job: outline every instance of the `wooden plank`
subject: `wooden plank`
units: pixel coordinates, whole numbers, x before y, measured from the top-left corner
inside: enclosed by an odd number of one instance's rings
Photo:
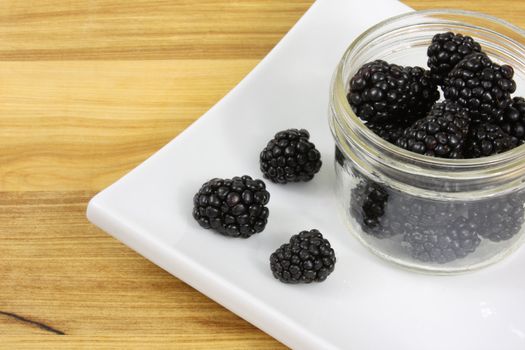
[[[101,189],[120,177],[173,138],[207,110],[243,78],[256,64],[257,60],[208,60],[120,61],[70,61],[0,62],[0,146],[0,190],[7,191],[30,190],[66,190]]]
[[[0,338],[4,347],[4,335],[53,334],[61,333],[78,336],[115,336],[122,340],[129,336],[143,335],[148,337],[165,335],[175,343],[203,343],[198,348],[204,348],[207,342],[222,344],[229,349],[237,341],[251,348],[266,348],[279,347],[278,343],[257,329],[138,255],[87,222],[85,218],[85,204],[95,193],[87,191],[28,191],[24,192],[0,192],[0,303]],[[142,343],[141,337],[135,337],[135,342]],[[50,342],[48,346],[53,347],[56,343]]]
[[[525,27],[525,1],[517,0],[500,0],[496,1],[492,0],[466,0],[462,1],[454,0],[403,0],[404,3],[417,10],[430,9],[442,9],[444,8],[459,9],[481,12],[504,19],[520,27]]]
[[[92,350],[96,349],[113,350],[120,350],[124,348],[127,350],[162,349],[193,350],[225,349],[232,350],[259,350],[282,349],[284,347],[274,342],[263,339],[268,337],[263,334],[255,337],[249,333],[244,336],[227,336],[210,333],[202,335],[198,334],[177,335],[179,336],[167,335],[158,336],[144,335],[116,336],[69,336],[65,337],[45,335],[32,335],[8,336],[2,337],[2,347],[6,349],[16,349],[39,350],[44,349],[63,350],[79,349]]]
[[[203,58],[210,59],[262,58],[299,18],[310,5],[313,0],[244,0],[240,1],[210,0],[203,1],[185,0],[170,1],[158,0],[141,0],[125,1],[115,0],[63,1],[59,0],[27,1],[6,0],[0,2],[0,60],[40,60],[133,59],[188,59]]]

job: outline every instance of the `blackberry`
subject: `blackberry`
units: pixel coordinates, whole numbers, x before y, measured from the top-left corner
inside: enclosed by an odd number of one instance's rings
[[[335,159],[338,164],[342,167],[344,167],[345,159],[345,157],[341,150],[340,150],[338,146],[335,146]]]
[[[436,85],[431,81],[429,72],[419,67],[404,67],[378,60],[364,64],[350,80],[350,89],[347,98],[354,112],[363,120],[375,123],[394,122],[405,119],[408,115],[415,120],[425,115],[435,101],[439,100],[439,92]]]
[[[517,139],[503,132],[500,127],[492,124],[485,123],[472,127],[470,132],[465,150],[465,156],[469,158],[477,158],[485,156],[489,156],[494,154],[501,153],[516,147],[519,144]]]
[[[465,217],[461,216],[451,223],[449,227],[428,227],[424,228],[416,227],[412,230],[404,235],[402,244],[413,258],[425,262],[433,262],[443,264],[457,259],[462,258],[475,251],[481,241],[476,232],[477,227],[469,222]]]
[[[284,244],[273,253],[270,257],[270,266],[275,278],[286,283],[301,283],[322,282],[333,272],[336,261],[335,253],[327,239],[323,238],[322,234],[317,229],[313,229],[309,231],[303,231],[291,237],[289,243]]]
[[[463,158],[463,149],[470,123],[468,111],[453,102],[445,100],[445,101],[434,105],[426,118],[418,120],[411,126],[405,130],[402,137],[398,139],[396,143],[399,147],[421,154],[438,157],[447,158]]]
[[[401,192],[396,195],[392,194],[391,206],[395,209],[395,214],[397,219],[413,226],[407,227],[410,228],[417,226],[421,228],[440,227],[446,227],[460,216],[466,210],[462,208],[462,205],[458,203],[427,200]]]
[[[525,143],[525,99],[522,97],[514,97],[509,103],[500,117],[497,121],[497,125],[501,127],[502,131],[513,137],[517,138],[520,145]]]
[[[320,154],[313,143],[309,142],[309,132],[303,129],[289,129],[277,133],[272,140],[269,141],[267,145],[260,154],[260,168],[265,177],[276,183],[284,184],[289,182],[310,181],[319,170],[322,164]]]
[[[474,52],[481,52],[481,46],[469,36],[464,36],[461,34],[455,34],[451,32],[435,34],[431,43],[427,50],[428,59],[427,64],[430,69],[431,76],[438,84],[442,84],[450,71],[466,56]]]
[[[510,239],[520,231],[524,222],[524,208],[525,196],[523,192],[522,193],[514,194],[500,198],[485,200],[472,206],[469,211],[469,220],[471,224],[477,225],[479,235],[484,238],[497,242]]]
[[[249,176],[243,176],[230,179],[222,179],[216,178],[204,183],[200,189],[195,195],[193,201],[194,205],[193,212],[193,216],[202,227],[208,229],[212,229],[221,234],[226,236],[247,238],[254,234],[263,231],[267,223],[269,211],[265,205],[268,203],[270,196],[263,181],[258,179],[254,180]]]
[[[381,124],[371,123],[367,123],[366,126],[370,129],[376,134],[385,140],[391,143],[395,143],[402,135],[405,128],[409,126],[408,123],[398,123],[386,122],[388,123]]]
[[[375,182],[368,180],[361,180],[351,192],[350,209],[351,216],[354,217],[365,233],[380,239],[391,237],[402,232],[403,226],[395,215],[387,215],[387,210],[389,195],[386,188]]]
[[[476,123],[488,122],[493,123],[499,119],[510,98],[510,94],[514,92],[516,88],[516,84],[513,78],[514,72],[512,67],[507,65],[499,65],[491,61],[489,57],[483,53],[472,53],[459,62],[449,74],[445,80],[443,89],[445,98],[458,102],[460,105],[469,109],[472,121]]]

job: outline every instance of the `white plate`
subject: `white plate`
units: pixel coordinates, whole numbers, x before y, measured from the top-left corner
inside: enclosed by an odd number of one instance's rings
[[[88,218],[95,224],[158,265],[289,346],[302,349],[492,349],[525,349],[525,343],[525,252],[518,253],[493,267],[472,274],[450,277],[427,276],[403,271],[374,257],[349,234],[338,216],[333,191],[333,143],[327,124],[328,89],[332,72],[344,50],[357,35],[380,20],[410,10],[405,6],[393,0],[323,0],[316,3],[276,47],[234,90],[183,133],[130,173],[92,199],[88,208]],[[191,216],[193,196],[203,182],[211,178],[249,174],[260,178],[257,155],[274,132],[291,127],[306,127],[323,155],[324,167],[311,183],[286,185],[267,184],[271,194],[269,222],[264,232],[247,239],[231,239],[200,228]],[[269,255],[293,234],[310,227],[320,229],[332,243],[338,259],[334,273],[324,283],[307,285],[285,285],[274,279],[269,268]]]

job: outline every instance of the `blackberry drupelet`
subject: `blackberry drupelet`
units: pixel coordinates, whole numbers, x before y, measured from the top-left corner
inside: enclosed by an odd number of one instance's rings
[[[367,123],[366,126],[370,129],[376,134],[385,140],[391,143],[395,144],[398,139],[402,136],[403,132],[409,125],[408,123],[398,123],[386,122],[388,123],[381,124],[371,123]]]
[[[501,128],[503,132],[507,133],[508,135],[516,137],[520,145],[525,143],[525,99],[522,97],[514,97],[507,107],[506,107],[504,111],[500,116],[496,123]]]
[[[462,258],[475,251],[481,241],[477,234],[477,226],[473,225],[464,217],[459,217],[447,227],[431,227],[421,228],[416,226],[404,235],[402,244],[414,259],[424,262],[432,262],[442,264],[450,262],[459,258]]]
[[[266,178],[270,179],[272,182],[284,184],[291,182],[307,181],[311,180],[320,169],[322,163],[320,159],[321,156],[314,144],[309,141],[310,136],[307,130],[301,129],[289,129],[277,133],[272,140],[269,141],[267,145],[260,154],[260,168]]]
[[[492,123],[496,122],[500,117],[510,98],[510,94],[514,92],[516,88],[516,84],[513,78],[514,72],[512,67],[508,65],[499,65],[491,61],[489,57],[483,53],[472,53],[459,62],[449,74],[445,80],[443,88],[445,98],[458,102],[460,105],[469,109],[471,118],[474,123],[481,123],[485,122]]]
[[[518,146],[518,139],[503,132],[500,127],[492,124],[485,123],[483,124],[477,125],[471,128],[465,148],[465,158],[478,158],[504,152]]]
[[[194,204],[193,212],[193,216],[202,227],[208,229],[212,229],[221,234],[226,236],[247,238],[254,234],[263,231],[267,223],[269,211],[265,205],[268,203],[270,196],[263,181],[258,179],[254,180],[249,176],[243,176],[230,179],[222,179],[216,178],[204,183],[200,189],[195,195],[193,200]]]
[[[453,102],[445,100],[446,101],[434,105],[426,118],[421,119],[405,130],[401,138],[397,140],[396,144],[400,147],[416,153],[432,156],[446,158],[463,158],[463,149],[468,131],[470,122],[468,111]]]
[[[469,210],[469,223],[477,225],[479,235],[484,238],[497,242],[507,240],[516,235],[521,229],[524,223],[524,211],[525,195],[522,191],[521,193],[515,193],[505,197],[488,199],[474,205]]]
[[[481,46],[469,36],[464,36],[458,33],[447,32],[437,34],[433,37],[430,45],[427,50],[428,59],[427,64],[430,69],[431,76],[437,84],[442,84],[444,80],[452,69],[466,56],[474,52],[481,52]]]
[[[410,116],[415,120],[425,115],[429,110],[433,103],[439,99],[439,92],[436,85],[431,81],[429,72],[419,67],[404,67],[378,60],[364,64],[350,80],[350,89],[347,98],[354,112],[363,120],[374,123],[383,124],[388,122],[395,123]]]
[[[300,283],[322,282],[333,272],[336,261],[335,253],[327,239],[323,238],[322,234],[317,229],[313,229],[309,231],[303,231],[291,237],[289,243],[284,244],[273,253],[270,257],[270,267],[274,277],[282,282],[295,284]]]
[[[400,219],[395,215],[386,215],[389,198],[389,194],[385,188],[378,183],[368,180],[362,179],[351,192],[350,207],[350,213],[356,220],[364,232],[379,239],[388,238],[403,232],[403,224],[397,220]]]

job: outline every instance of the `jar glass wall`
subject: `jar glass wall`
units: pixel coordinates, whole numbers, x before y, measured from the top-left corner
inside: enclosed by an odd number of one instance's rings
[[[498,19],[473,12],[445,10],[415,12],[392,18],[373,27],[356,39],[346,51],[335,72],[331,88],[329,118],[336,145],[336,163],[337,194],[350,231],[364,244],[379,256],[408,268],[437,273],[451,273],[477,269],[499,260],[518,247],[523,239],[525,188],[525,147],[521,146],[498,155],[473,159],[446,159],[424,156],[401,149],[382,139],[367,128],[352,110],[346,98],[350,79],[363,64],[378,59],[401,65],[426,66],[426,50],[434,34],[449,31],[471,36],[480,43],[485,53],[497,63],[510,65],[514,68],[517,90],[514,96],[525,96],[525,31]]]

